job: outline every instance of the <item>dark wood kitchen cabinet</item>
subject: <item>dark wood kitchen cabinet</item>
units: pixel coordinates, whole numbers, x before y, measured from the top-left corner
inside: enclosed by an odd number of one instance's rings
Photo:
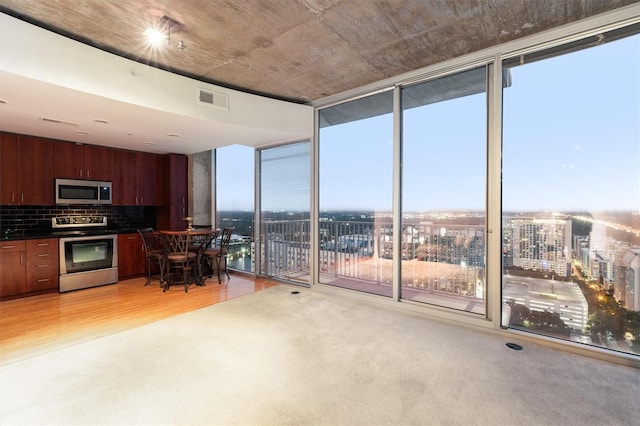
[[[162,184],[163,172],[162,156],[148,153],[138,152],[136,157],[138,178],[137,180],[138,194],[137,200],[139,205],[154,206],[162,204]]]
[[[123,206],[153,206],[162,204],[161,188],[162,174],[162,157],[156,154],[119,150],[113,150],[113,204]]]
[[[142,242],[138,233],[131,233],[129,234],[118,234],[118,278],[121,279],[128,277],[143,275],[145,270],[145,257],[143,251]]]
[[[39,239],[26,241],[26,292],[35,292],[58,289],[59,285],[59,260],[58,253],[59,249],[58,242],[58,238],[52,239]]]
[[[4,297],[11,296],[25,292],[26,286],[26,244],[23,239],[18,241],[0,241],[0,297]]]
[[[113,205],[124,206],[133,206],[137,205],[136,199],[137,195],[137,166],[136,153],[132,151],[118,150],[114,150],[112,154],[113,166],[112,181]]]
[[[17,135],[3,132],[0,132],[0,204],[18,204],[16,201],[16,195],[18,192],[18,162]]]
[[[164,204],[157,211],[157,223],[158,229],[169,230],[184,230],[186,227],[186,223],[183,218],[187,215],[187,192],[188,160],[185,155],[175,154],[166,154],[164,157],[164,178],[163,182]]]
[[[59,281],[58,239],[42,239],[7,241],[0,242],[0,297],[13,297],[49,291],[58,289]]]
[[[56,142],[54,146],[54,174],[56,178],[82,179],[93,180],[111,181],[112,177],[112,149],[105,147],[72,143],[73,142]]]
[[[0,204],[7,205],[50,205],[54,204],[53,183],[53,140],[31,136],[18,135],[2,132],[0,136]]]

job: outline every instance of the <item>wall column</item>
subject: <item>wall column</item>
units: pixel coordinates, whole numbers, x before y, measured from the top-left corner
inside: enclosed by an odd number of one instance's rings
[[[191,155],[189,157],[189,180],[188,184],[189,190],[189,211],[195,225],[213,225],[212,210],[212,161],[213,151],[209,150]]]

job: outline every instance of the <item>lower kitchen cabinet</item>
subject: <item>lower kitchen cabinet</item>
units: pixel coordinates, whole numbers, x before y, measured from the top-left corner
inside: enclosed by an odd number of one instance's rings
[[[39,239],[35,240],[26,240],[26,256],[27,260],[26,267],[26,292],[31,292],[57,289],[59,284],[58,240],[59,239]]]
[[[11,297],[58,289],[59,279],[58,256],[58,239],[36,239],[32,240],[0,241],[0,297]]]
[[[127,234],[118,234],[118,278],[121,279],[129,277],[143,275],[145,270],[145,260],[142,243],[139,233],[131,233]]]
[[[26,244],[24,240],[18,241],[4,241],[0,242],[0,297],[5,297],[20,294],[26,292]]]

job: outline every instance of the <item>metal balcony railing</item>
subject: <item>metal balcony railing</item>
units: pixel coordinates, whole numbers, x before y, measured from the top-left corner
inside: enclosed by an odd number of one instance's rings
[[[483,286],[485,245],[484,236],[484,226],[471,225],[411,224],[405,223],[403,227],[402,244],[402,287],[418,291],[478,298],[478,286]],[[368,222],[319,221],[319,263],[320,281],[352,288],[357,280],[360,289],[367,283],[378,286],[387,286],[384,290],[371,290],[376,293],[389,293],[392,280],[393,236],[391,223],[383,221]],[[277,277],[308,280],[310,261],[310,220],[266,221],[262,226],[263,249],[262,256],[263,261],[262,270],[266,275]]]

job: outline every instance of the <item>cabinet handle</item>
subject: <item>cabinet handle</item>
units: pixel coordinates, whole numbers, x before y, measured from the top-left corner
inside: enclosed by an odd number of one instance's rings
[[[90,170],[87,169],[86,174],[86,176],[89,180],[90,176]]]
[[[37,257],[45,257],[49,256],[49,253],[45,253],[41,254],[38,254]]]
[[[21,264],[25,263],[23,261],[23,253],[21,253],[20,256],[20,264]]]
[[[15,248],[15,245],[6,245],[1,247],[4,249],[13,248]]]
[[[14,202],[15,202],[15,193],[12,192],[11,197],[11,201]]]
[[[47,246],[50,244],[48,243],[38,243],[37,246],[40,247]]]
[[[126,238],[129,240],[132,240],[137,238],[134,236],[130,236]]]
[[[83,170],[81,169],[80,168],[79,172],[81,179],[83,176]]]
[[[46,282],[50,280],[47,278],[45,279],[38,279],[37,282]]]
[[[21,193],[21,202],[24,202],[24,193]]]
[[[140,201],[141,199],[140,204],[144,204],[144,198],[142,195],[140,198]]]
[[[36,266],[38,267],[36,268],[47,268],[50,266],[47,264],[41,264]]]

